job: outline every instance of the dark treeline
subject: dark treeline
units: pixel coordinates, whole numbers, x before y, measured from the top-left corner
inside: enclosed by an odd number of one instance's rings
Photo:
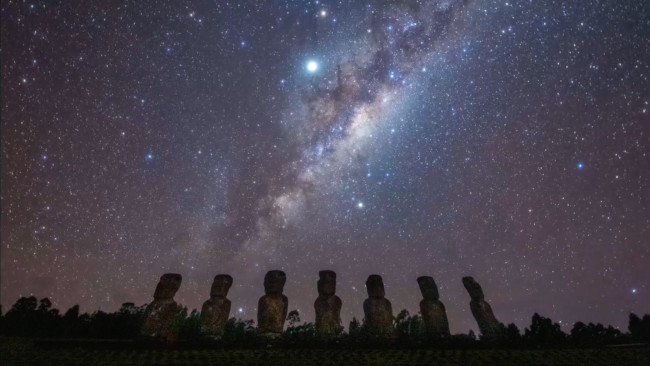
[[[7,313],[0,316],[0,334],[7,336],[46,338],[105,339],[140,339],[140,329],[144,320],[146,305],[136,306],[132,303],[124,303],[118,311],[111,313],[100,311],[80,314],[78,304],[72,307],[62,314],[52,304],[48,298],[38,299],[32,296],[20,298]],[[612,327],[599,324],[576,322],[568,334],[562,331],[559,324],[536,313],[532,318],[531,325],[522,331],[513,323],[503,329],[504,337],[496,343],[507,346],[536,347],[592,347],[639,342],[644,343],[650,342],[650,313],[640,317],[633,313],[629,315],[628,332],[624,333]],[[389,343],[400,345],[444,345],[469,347],[492,343],[496,341],[483,341],[472,332],[444,337],[433,337],[427,333],[424,323],[420,315],[410,315],[407,310],[403,310],[394,318],[395,333]],[[288,345],[314,345],[320,342],[313,323],[301,323],[298,311],[294,310],[288,314],[286,328],[280,341]],[[254,321],[230,318],[225,328],[221,341],[225,344],[255,345],[266,342],[258,337]],[[182,308],[174,322],[180,340],[191,341],[201,341],[199,312],[195,310],[188,312],[187,308]],[[335,342],[353,344],[359,346],[377,341],[366,328],[365,322],[353,318],[346,333],[340,327],[340,335]]]
[[[0,332],[4,335],[28,337],[81,338],[103,338],[126,339],[135,337],[139,331],[146,306],[137,307],[132,303],[125,303],[117,312],[107,313],[100,310],[90,314],[86,313],[80,314],[78,305],[73,306],[62,315],[58,309],[52,308],[52,303],[48,298],[44,298],[39,301],[33,297],[21,297],[1,319]]]

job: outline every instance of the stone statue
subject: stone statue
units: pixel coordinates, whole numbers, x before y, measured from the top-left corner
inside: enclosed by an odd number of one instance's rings
[[[314,304],[316,319],[315,328],[320,337],[329,337],[336,336],[342,328],[340,324],[340,313],[342,305],[341,299],[335,295],[336,285],[336,273],[329,270],[319,271],[319,278],[317,285],[319,295]]]
[[[482,336],[486,338],[499,338],[503,336],[505,327],[496,319],[490,306],[484,299],[484,294],[480,285],[471,277],[463,277],[462,281],[471,298],[470,307],[473,315],[479,327]]]
[[[182,280],[182,275],[173,273],[167,273],[162,275],[157,285],[154,295],[154,301],[148,305],[145,314],[145,320],[141,330],[141,335],[155,337],[167,342],[173,342],[178,338],[177,329],[174,329],[174,322],[175,318],[180,312],[182,308],[174,301],[173,297],[180,287]]]
[[[263,335],[274,337],[281,335],[288,310],[288,298],[283,293],[283,288],[286,282],[286,275],[283,271],[273,270],[266,273],[264,281],[265,295],[260,298],[258,304],[258,332]]]
[[[446,336],[450,334],[447,316],[445,306],[439,299],[439,294],[437,286],[433,278],[429,276],[422,276],[417,279],[423,298],[423,299],[420,303],[420,310],[427,332],[430,334],[438,336]]]
[[[228,319],[231,307],[231,301],[226,298],[228,292],[233,282],[232,276],[225,274],[221,274],[214,277],[209,299],[203,303],[200,320],[201,333],[207,336],[214,337],[221,337]]]
[[[394,333],[392,306],[389,300],[385,299],[385,292],[382,278],[378,275],[370,275],[366,282],[366,286],[369,298],[365,300],[363,305],[365,318],[368,329],[370,333],[379,336],[390,336]]]

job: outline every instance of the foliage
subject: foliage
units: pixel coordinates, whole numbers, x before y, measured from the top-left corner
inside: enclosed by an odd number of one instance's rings
[[[288,313],[286,329],[281,338],[271,341],[258,337],[254,321],[230,318],[226,324],[223,336],[217,340],[203,339],[200,333],[200,314],[196,309],[189,313],[186,307],[179,307],[180,311],[174,319],[174,329],[182,344],[239,347],[263,347],[272,343],[272,347],[323,347],[356,348],[360,349],[382,347],[412,348],[425,347],[441,348],[514,347],[564,347],[568,346],[597,347],[634,341],[647,343],[650,332],[650,315],[645,315],[641,318],[634,314],[630,314],[629,321],[630,334],[624,334],[617,329],[599,324],[577,322],[567,337],[558,324],[538,314],[533,314],[531,326],[526,329],[523,337],[515,323],[504,327],[504,338],[497,341],[477,341],[473,331],[444,337],[434,337],[427,332],[420,314],[412,315],[406,310],[399,312],[395,318],[393,334],[386,337],[373,336],[365,323],[365,319],[361,322],[355,318],[350,321],[347,334],[342,331],[336,338],[320,339],[313,323],[302,323],[297,309]],[[21,297],[1,318],[0,334],[8,336],[79,339],[138,339],[147,305],[136,306],[132,303],[124,303],[120,309],[113,313],[98,311],[91,314],[81,313],[78,305],[73,306],[62,315],[52,307],[52,302],[46,298],[39,300],[33,297]]]
[[[476,340],[477,338],[473,330],[470,330],[468,334],[468,337],[472,339],[472,340]]]
[[[314,343],[317,339],[317,334],[314,323],[304,323],[301,325],[295,325],[287,328],[283,334],[283,339],[291,343]]]
[[[313,343],[317,339],[317,335],[314,323],[305,323],[300,326],[300,315],[298,309],[288,312],[287,319],[288,326],[283,335],[282,339],[286,342],[293,344],[300,343],[298,344]]]
[[[505,329],[505,339],[509,342],[514,343],[518,343],[520,342],[522,338],[521,333],[519,329],[514,323],[510,323]]]
[[[295,326],[295,325],[300,323],[300,318],[299,311],[297,310],[293,310],[288,313],[286,321],[288,322],[289,329],[290,328]]]
[[[650,342],[650,314],[643,315],[643,318],[639,318],[636,314],[630,312],[629,318],[629,322],[628,329],[634,339],[638,341],[646,342]]]
[[[570,339],[573,344],[581,346],[597,346],[616,343],[623,338],[623,334],[617,329],[610,326],[606,328],[600,323],[596,324],[590,323],[586,325],[582,322],[576,322],[570,333]]]
[[[395,319],[395,328],[396,336],[401,339],[417,339],[422,338],[425,334],[425,326],[421,316],[418,315],[410,316],[409,312],[405,309],[399,313]]]
[[[253,320],[248,320],[236,319],[233,317],[229,319],[224,328],[224,333],[223,338],[224,342],[232,344],[241,343],[251,343],[255,339],[256,335],[256,331]]]
[[[546,318],[536,313],[532,316],[532,322],[531,327],[525,329],[524,339],[540,345],[550,345],[562,343],[566,338],[566,334],[561,329],[560,325],[557,323],[553,323],[550,318]]]
[[[362,331],[361,327],[361,323],[355,318],[357,317],[353,317],[349,324],[348,331],[349,335],[354,337],[358,336],[361,332]]]
[[[67,310],[62,317],[57,309],[52,309],[52,303],[48,298],[41,299],[39,303],[36,298],[32,297],[21,297],[3,317],[1,333],[5,335],[37,337],[94,338],[120,338],[124,339],[135,338],[138,334],[142,322],[145,306],[137,307],[130,303],[126,303],[115,313],[106,313],[102,311],[97,311],[92,314],[79,314],[79,306],[76,305]]]
[[[186,307],[184,307],[174,319],[174,327],[177,332],[180,339],[189,340],[198,340],[201,338],[200,327],[200,313],[195,308],[188,316]]]

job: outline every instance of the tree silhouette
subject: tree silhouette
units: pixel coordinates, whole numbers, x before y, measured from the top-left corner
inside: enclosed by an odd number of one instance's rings
[[[297,324],[299,324],[301,320],[300,317],[298,310],[293,310],[288,313],[287,318],[288,325],[289,327],[293,327]]]
[[[79,317],[80,310],[79,305],[75,305],[68,309],[65,313],[62,318],[61,330],[63,337],[71,337],[78,334],[81,328]]]
[[[349,324],[348,330],[348,334],[351,336],[358,336],[361,331],[361,323],[355,318],[357,317],[353,317]]]
[[[629,318],[629,322],[628,329],[634,339],[638,341],[650,342],[650,314],[643,315],[643,318],[639,318],[636,314],[630,312]]]
[[[176,330],[180,339],[189,340],[197,340],[201,338],[200,327],[200,312],[195,309],[188,315],[186,306],[181,311],[177,316],[175,320],[175,324]]]
[[[415,339],[423,336],[425,332],[425,328],[424,323],[422,319],[419,315],[410,316],[409,312],[406,309],[402,309],[395,319],[395,327],[396,335],[400,338],[411,338]]]
[[[17,301],[7,313],[4,317],[3,326],[3,333],[10,335],[25,336],[34,336],[41,330],[37,313],[38,300],[33,296],[28,297],[20,297]]]
[[[576,322],[570,333],[570,339],[574,344],[582,346],[596,346],[615,343],[622,338],[622,333],[618,330],[610,326],[606,328],[600,323],[596,324],[590,323],[587,325],[582,322]]]
[[[473,340],[476,340],[476,336],[474,331],[473,330],[469,330],[468,335],[469,338]]]
[[[514,323],[509,323],[505,330],[505,338],[508,342],[515,343],[521,341],[522,338],[521,333],[519,329]]]
[[[80,312],[79,305],[74,305],[61,315],[48,298],[37,299],[33,296],[19,298],[9,311],[0,316],[0,334],[7,336],[36,337],[45,337],[135,339],[139,337],[141,327],[143,323],[146,305],[138,306],[132,303],[124,303],[118,311],[111,313],[97,311],[91,314]],[[596,347],[625,342],[631,339],[637,342],[650,342],[650,315],[646,314],[642,318],[633,313],[629,315],[629,334],[624,334],[616,328],[599,324],[576,322],[568,337],[561,329],[560,325],[547,318],[535,313],[530,327],[525,329],[523,337],[515,324],[510,324],[504,328],[504,340],[516,345],[558,346],[569,345],[584,347]],[[427,336],[422,318],[418,315],[411,316],[407,310],[401,310],[395,318],[395,330],[400,346],[454,344],[463,347],[474,347],[478,344],[474,332],[470,331],[469,335],[461,334],[452,335],[444,343]],[[301,324],[300,313],[296,310],[292,310],[287,317],[288,326],[281,339],[287,345],[300,346],[308,346],[319,343],[313,322]],[[225,344],[250,345],[260,344],[258,339],[254,321],[231,318],[226,324],[221,342]],[[200,314],[196,309],[189,313],[186,307],[181,307],[174,324],[179,339],[197,341],[200,336]],[[355,317],[349,322],[348,335],[341,337],[337,341],[359,346],[376,346],[378,340],[366,331],[365,319],[361,322]]]
[[[558,344],[564,341],[566,337],[566,334],[562,332],[560,325],[557,323],[553,323],[551,319],[542,316],[537,313],[535,313],[532,318],[532,323],[530,329],[526,328],[525,331],[524,338],[529,341],[539,344]]]
[[[224,331],[223,340],[229,343],[251,343],[249,342],[255,338],[256,332],[253,320],[246,320],[246,321],[232,317],[229,319],[224,327]]]

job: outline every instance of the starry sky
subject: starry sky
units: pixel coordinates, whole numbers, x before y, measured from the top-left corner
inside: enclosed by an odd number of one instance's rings
[[[313,321],[318,270],[336,270],[344,325],[354,316],[361,318],[367,275],[382,274],[392,309],[419,312],[418,275],[435,277],[453,332],[477,331],[460,277],[475,276],[500,322],[527,326],[534,311],[570,327],[577,320],[606,323],[626,329],[628,312],[650,313],[650,2],[633,0],[569,1],[508,0],[336,1],[6,1],[1,8],[2,47],[1,300],[5,312],[21,295],[47,296],[63,311],[77,302],[83,311],[116,311],[122,302],[150,303],[159,276],[166,272],[182,273],[183,283],[175,299],[190,309],[202,307],[215,274],[228,273],[234,277],[231,316],[254,319],[266,270],[284,269],[290,310],[299,309],[304,321]]]

